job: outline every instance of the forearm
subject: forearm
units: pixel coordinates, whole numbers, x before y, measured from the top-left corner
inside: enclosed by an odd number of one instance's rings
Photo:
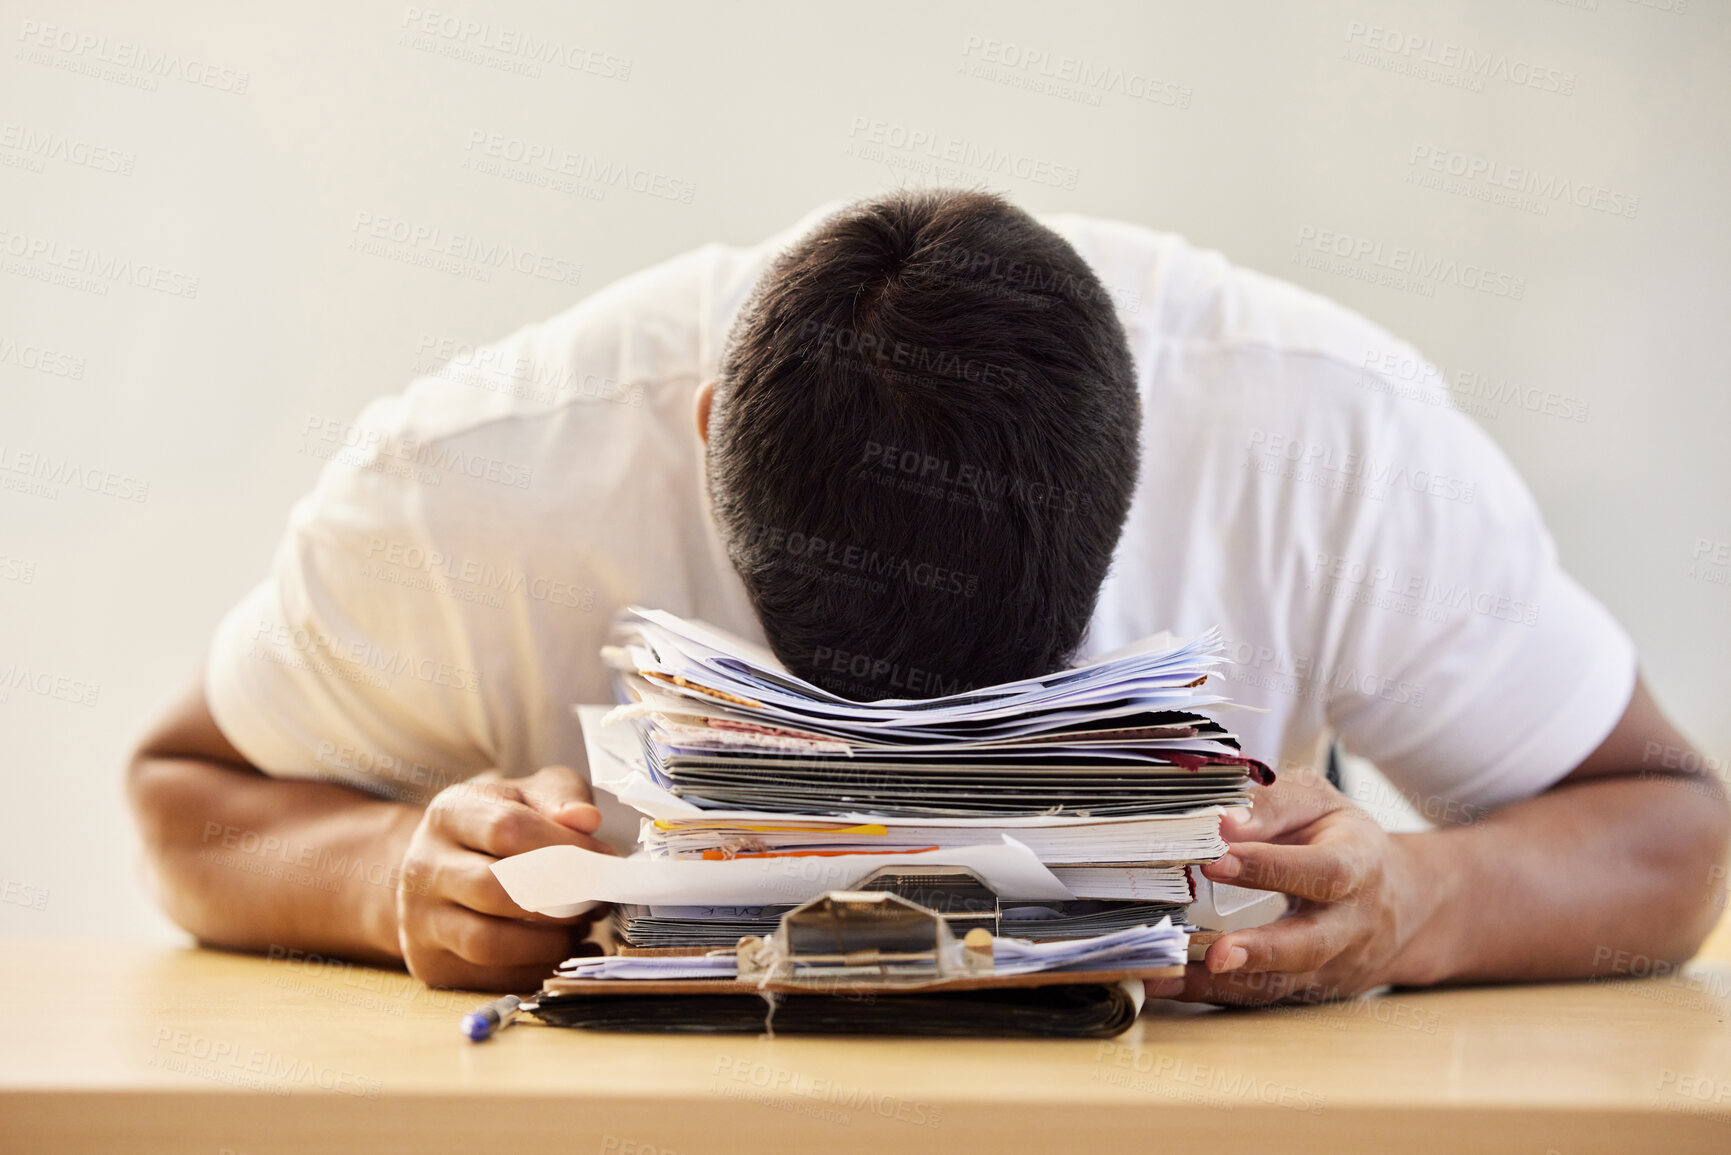
[[[1394,960],[1392,981],[1415,984],[1572,978],[1613,971],[1608,962],[1620,952],[1676,963],[1693,955],[1719,913],[1711,896],[1725,859],[1726,804],[1713,779],[1616,776],[1572,782],[1497,812],[1475,826],[1396,836],[1413,867],[1417,930]]]
[[[162,905],[175,921],[206,943],[263,951],[275,945],[371,961],[400,961],[396,929],[396,889],[403,852],[422,811],[415,807],[376,799],[335,784],[270,778],[252,769],[203,759],[143,752],[133,764],[128,783]]]

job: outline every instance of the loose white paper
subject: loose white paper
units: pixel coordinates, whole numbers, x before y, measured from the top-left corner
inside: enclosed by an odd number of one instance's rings
[[[560,978],[619,980],[717,978],[737,978],[737,960],[733,954],[716,954],[705,956],[629,956],[611,955],[573,958],[560,965],[556,973]]]
[[[1161,967],[1184,964],[1187,951],[1187,932],[1176,926],[1166,916],[1158,924],[1135,927],[1103,935],[1080,939],[1034,942],[1008,937],[993,937],[993,974],[1012,975],[1066,969],[1089,969],[1113,967]]]
[[[639,855],[621,858],[566,845],[545,847],[495,862],[491,868],[513,901],[524,909],[554,917],[570,917],[592,901],[654,905],[720,906],[803,902],[831,890],[848,889],[876,870],[885,866],[916,870],[937,865],[969,867],[998,894],[1019,898],[1067,901],[1075,896],[1025,845],[1006,835],[1001,844],[898,854],[859,854],[708,861],[655,858]]]
[[[1186,919],[1191,925],[1208,930],[1230,931],[1268,924],[1286,915],[1289,906],[1285,893],[1252,889],[1214,882],[1201,874],[1200,869],[1190,868],[1197,898],[1187,909]]]

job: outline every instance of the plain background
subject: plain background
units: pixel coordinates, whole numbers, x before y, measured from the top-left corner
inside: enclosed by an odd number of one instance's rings
[[[1731,403],[1723,367],[1731,251],[1731,16],[1704,0],[1482,0],[1444,5],[1363,2],[753,5],[378,4],[331,0],[261,9],[181,2],[9,5],[0,38],[0,477],[26,486],[0,489],[0,934],[171,935],[145,894],[120,785],[128,750],[151,719],[193,680],[215,621],[263,572],[288,508],[319,468],[302,447],[308,421],[343,420],[426,369],[428,340],[484,342],[558,310],[628,272],[710,240],[752,243],[826,200],[945,180],[996,189],[1032,210],[1076,210],[1162,228],[1343,301],[1418,345],[1454,379],[1506,398],[1478,415],[1535,489],[1568,567],[1628,626],[1658,699],[1721,768],[1731,750],[1731,586]],[[504,244],[582,269],[577,285],[500,269],[487,282],[349,248],[360,213]],[[1424,291],[1376,283],[1372,246],[1446,256],[1522,284],[1519,301],[1444,281]],[[625,180],[539,187],[472,164],[491,136],[578,155]],[[37,279],[73,249],[162,271],[173,293],[110,279],[104,292]],[[1572,193],[1498,204],[1486,180],[1443,181],[1476,159]],[[527,36],[583,49],[592,71],[544,64],[530,76],[500,44]],[[18,454],[42,454],[113,485],[30,492]],[[1071,69],[1103,81],[1043,91],[1040,74]],[[1489,77],[1448,67],[1468,55],[1491,62]],[[1322,234],[1345,255],[1316,267]],[[931,151],[962,160],[934,170]]]

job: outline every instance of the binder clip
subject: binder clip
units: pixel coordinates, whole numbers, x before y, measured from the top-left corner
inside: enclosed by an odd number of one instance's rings
[[[993,954],[991,931],[976,925],[958,940],[946,916],[889,888],[876,890],[832,891],[797,906],[782,916],[779,929],[770,936],[741,938],[736,952],[739,980],[779,989],[832,990],[857,984],[922,986],[948,979],[991,975]]]

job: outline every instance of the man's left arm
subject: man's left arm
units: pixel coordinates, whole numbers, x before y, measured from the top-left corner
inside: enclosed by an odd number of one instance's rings
[[[1151,996],[1247,1004],[1346,997],[1378,986],[1577,978],[1682,963],[1698,949],[1722,909],[1731,814],[1723,788],[1655,704],[1640,679],[1618,724],[1594,752],[1549,790],[1496,810],[1474,825],[1391,835],[1314,772],[1287,773],[1272,787],[1258,791],[1254,809],[1232,811],[1221,828],[1231,850],[1203,871],[1210,879],[1292,895],[1294,912],[1274,924],[1224,934],[1183,978],[1148,983]]]

